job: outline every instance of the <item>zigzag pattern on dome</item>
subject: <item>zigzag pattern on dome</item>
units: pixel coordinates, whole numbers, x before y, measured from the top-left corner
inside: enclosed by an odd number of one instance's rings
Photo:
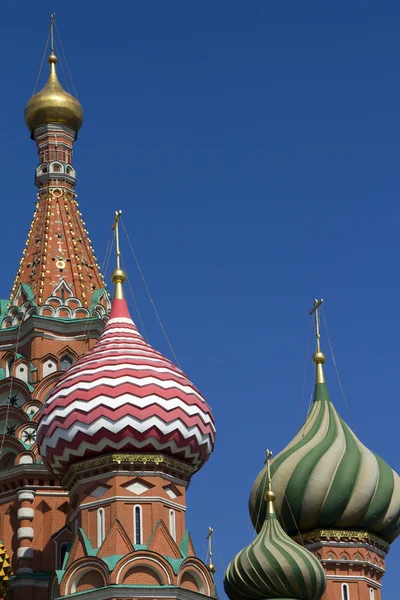
[[[165,453],[190,464],[197,470],[208,458],[213,449],[215,437],[215,428],[210,409],[205,400],[183,373],[159,352],[155,350],[143,339],[130,317],[125,299],[113,300],[113,306],[109,321],[102,335],[92,350],[82,357],[61,379],[48,399],[41,414],[38,435],[42,458],[54,472],[61,473],[73,462],[115,451],[153,451]]]

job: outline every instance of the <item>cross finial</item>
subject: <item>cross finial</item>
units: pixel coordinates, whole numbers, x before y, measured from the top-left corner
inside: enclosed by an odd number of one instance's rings
[[[208,543],[209,563],[207,566],[208,570],[213,574],[216,572],[216,568],[212,561],[213,554],[212,547],[212,537],[214,532],[213,528],[209,526],[208,529],[208,533],[207,537]]]
[[[120,254],[119,233],[119,219],[121,218],[122,214],[122,210],[116,210],[115,213],[115,217],[112,229],[115,233],[116,251],[116,255],[117,269],[120,269]]]
[[[51,53],[54,53],[54,29],[55,17],[55,13],[52,13],[50,17],[50,37],[51,49]]]
[[[267,471],[268,489],[265,495],[265,498],[267,502],[267,515],[274,515],[275,513],[273,503],[275,499],[275,495],[272,490],[271,469],[271,460],[273,453],[271,450],[267,449],[266,452],[265,462],[267,467]]]
[[[113,224],[112,229],[115,233],[116,251],[116,269],[112,272],[111,277],[112,281],[115,285],[114,299],[123,299],[124,297],[123,289],[122,285],[126,280],[127,277],[125,271],[121,269],[121,262],[120,258],[121,254],[120,250],[119,229],[119,221],[122,214],[122,210],[116,210],[115,213],[114,223]]]
[[[309,312],[310,316],[315,315],[315,323],[316,345],[316,351],[313,356],[313,361],[316,365],[316,383],[325,383],[325,379],[323,369],[323,365],[325,362],[326,358],[323,352],[321,352],[320,337],[320,326],[319,309],[323,303],[323,299],[315,299],[313,308]]]

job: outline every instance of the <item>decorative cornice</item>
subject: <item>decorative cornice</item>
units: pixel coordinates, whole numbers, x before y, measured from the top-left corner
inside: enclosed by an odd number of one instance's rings
[[[336,542],[341,542],[356,543],[362,542],[374,546],[387,553],[389,550],[389,544],[377,535],[363,530],[328,529],[319,529],[303,533],[297,536],[292,536],[293,540],[302,545],[308,547],[310,543],[321,542],[327,542],[331,541]]]
[[[138,454],[134,453],[115,453],[88,460],[78,462],[70,466],[63,480],[63,485],[70,488],[82,472],[87,476],[88,471],[96,469],[103,469],[111,465],[115,468],[115,462],[119,465],[154,465],[159,468],[161,465],[167,469],[177,472],[186,476],[185,478],[190,478],[195,469],[191,466],[176,459],[171,458],[161,454],[142,453]]]
[[[140,586],[119,584],[117,585],[109,585],[99,589],[92,589],[76,594],[71,594],[63,597],[66,598],[74,598],[78,597],[87,600],[109,600],[109,598],[121,599],[142,598],[151,599],[164,598],[180,600],[208,600],[215,597],[210,596],[184,588],[172,585],[154,586]]]

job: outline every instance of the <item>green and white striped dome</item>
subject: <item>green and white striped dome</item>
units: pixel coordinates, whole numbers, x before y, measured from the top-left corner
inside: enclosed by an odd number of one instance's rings
[[[272,482],[277,498],[275,505],[280,521],[289,535],[321,528],[359,529],[374,532],[390,543],[400,534],[400,478],[383,460],[364,446],[338,414],[330,399],[327,387],[322,375],[322,382],[316,384],[314,402],[303,426],[294,439],[271,463]],[[264,492],[267,488],[267,471],[265,467],[254,482],[250,497],[250,515],[257,531],[261,529],[263,519],[257,516],[265,514]]]
[[[274,513],[272,502],[268,502],[268,511],[260,532],[254,541],[237,555],[228,566],[224,581],[224,589],[230,600],[319,600],[325,590],[326,582],[324,571],[318,559],[306,549],[293,541],[285,534]]]

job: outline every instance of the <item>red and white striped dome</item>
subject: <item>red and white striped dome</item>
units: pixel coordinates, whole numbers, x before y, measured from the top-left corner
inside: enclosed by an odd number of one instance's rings
[[[43,460],[52,471],[58,474],[64,473],[70,464],[88,458],[117,451],[128,452],[161,452],[190,464],[197,470],[205,463],[213,449],[215,437],[215,428],[210,409],[205,400],[183,373],[165,357],[150,346],[142,337],[131,319],[125,299],[114,299],[110,319],[102,335],[93,348],[79,359],[62,377],[46,402],[40,416],[37,438]]]

